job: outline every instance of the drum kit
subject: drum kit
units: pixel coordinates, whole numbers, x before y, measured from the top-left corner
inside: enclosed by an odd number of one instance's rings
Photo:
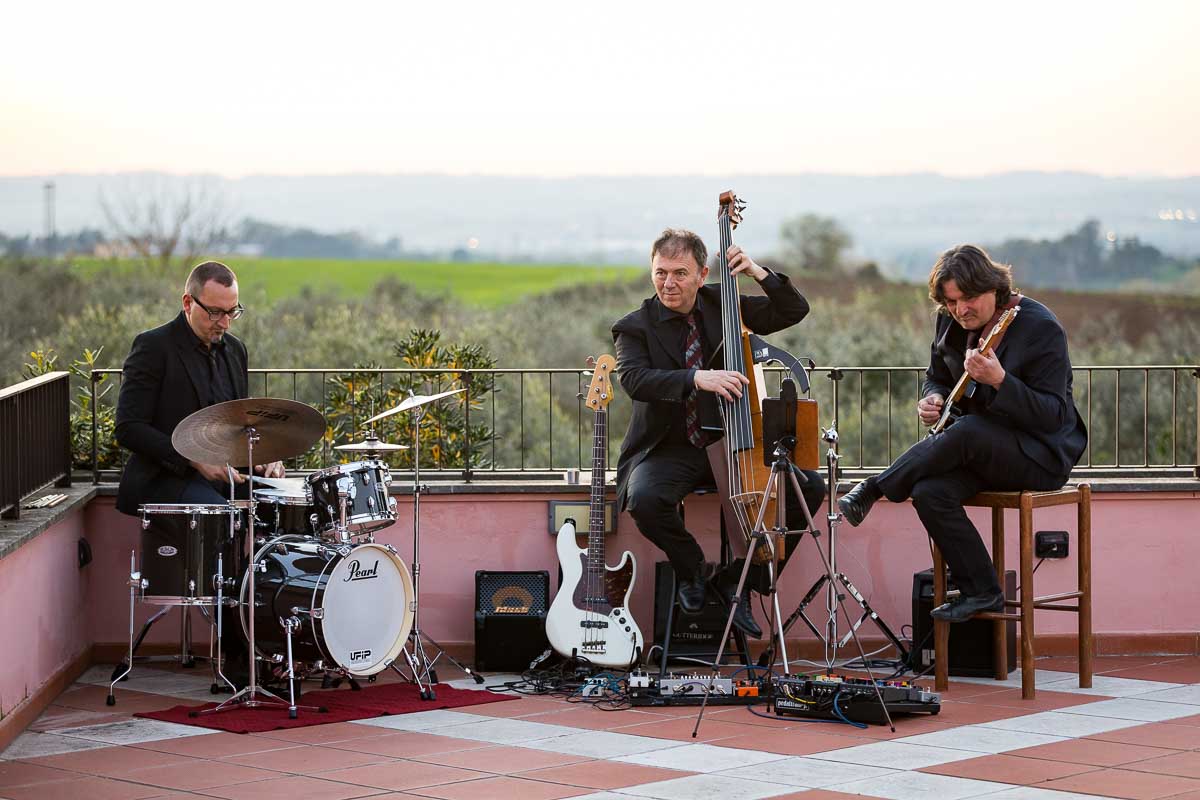
[[[443,655],[481,683],[483,679],[442,651],[430,662],[416,624],[419,605],[419,424],[426,405],[463,389],[427,396],[411,396],[400,405],[368,420],[368,425],[402,411],[412,411],[414,451],[414,544],[412,576],[394,546],[375,542],[374,534],[396,520],[396,500],[388,494],[391,476],[384,454],[410,448],[380,440],[372,428],[362,441],[333,448],[362,456],[360,460],[313,472],[303,479],[254,476],[254,465],[300,456],[323,436],[326,421],[313,407],[295,401],[271,398],[234,400],[203,408],[182,421],[171,436],[174,449],[193,462],[245,467],[250,500],[234,498],[222,504],[148,504],[141,506],[140,570],[136,553],[131,553],[128,659],[114,671],[107,704],[115,705],[115,685],[131,672],[135,652],[151,625],[174,606],[183,610],[184,661],[188,661],[189,610],[195,606],[211,621],[210,650],[214,679],[212,693],[236,688],[221,668],[227,638],[234,650],[247,649],[247,685],[207,714],[234,708],[286,707],[294,719],[300,710],[321,710],[296,704],[295,688],[303,678],[322,678],[327,686],[342,679],[374,678],[389,667],[417,685],[423,699],[434,699],[435,661]],[[137,601],[162,607],[134,638],[134,609]],[[261,671],[289,684],[287,702],[259,685]],[[232,637],[224,627],[228,611],[236,616]]]

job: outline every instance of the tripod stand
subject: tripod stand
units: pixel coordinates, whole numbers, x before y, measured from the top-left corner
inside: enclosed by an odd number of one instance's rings
[[[411,566],[413,586],[413,596],[410,604],[413,611],[413,623],[404,652],[411,673],[406,673],[394,663],[390,665],[393,670],[417,686],[422,700],[436,700],[436,693],[433,687],[438,681],[435,669],[436,662],[443,656],[479,684],[484,682],[482,677],[447,653],[436,641],[421,631],[419,623],[420,605],[420,496],[429,489],[420,483],[420,423],[425,411],[425,404],[440,396],[431,397],[412,396],[395,410],[408,410],[412,412],[413,439],[412,449],[414,470],[413,485],[413,557]],[[423,639],[437,650],[437,655],[430,659],[426,651]],[[372,419],[378,419],[392,412],[386,412]]]
[[[777,441],[773,451],[773,461],[770,474],[759,504],[759,511],[751,537],[748,551],[730,607],[724,633],[715,663],[719,664],[738,607],[753,558],[759,546],[766,545],[770,554],[768,565],[769,584],[775,610],[772,639],[778,638],[776,644],[782,657],[784,673],[790,674],[784,639],[785,630],[780,621],[774,565],[775,559],[775,544],[772,538],[773,533],[786,534],[786,492],[780,476],[786,476],[800,505],[825,571],[825,577],[832,585],[835,579],[832,562],[827,558],[819,540],[819,535],[803,497],[799,481],[789,453],[795,447],[795,435],[787,435]],[[877,700],[892,731],[895,729],[878,685],[875,681],[855,626],[851,626],[850,633],[863,660]],[[701,704],[692,736],[696,737],[709,698],[714,692],[716,675],[714,671]],[[777,529],[767,530],[764,525],[768,502],[775,497],[777,513]],[[836,599],[834,614],[839,607],[849,624],[850,618],[840,594]]]
[[[823,440],[830,444],[827,452],[828,486],[827,500],[828,504],[827,520],[829,524],[829,549],[828,570],[817,578],[796,609],[783,624],[781,636],[786,634],[797,620],[802,620],[818,639],[823,642],[826,668],[832,668],[837,659],[837,651],[846,645],[861,625],[869,619],[875,624],[897,650],[901,661],[908,663],[909,651],[844,573],[838,572],[836,566],[837,532],[842,516],[836,505],[838,478],[838,461],[841,457],[837,452],[838,435],[835,425],[831,423],[830,428],[823,431]],[[852,621],[847,617],[848,631],[839,639],[837,612],[838,604],[844,599],[846,593],[859,605],[861,613],[856,621]],[[818,628],[805,611],[823,588],[826,589],[826,610],[828,615],[824,631]]]

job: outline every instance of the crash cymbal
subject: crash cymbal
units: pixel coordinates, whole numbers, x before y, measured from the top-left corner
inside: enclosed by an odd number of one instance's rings
[[[405,445],[388,443],[378,439],[368,438],[360,442],[336,446],[332,449],[343,451],[358,452],[368,452],[397,451],[409,449],[409,446]]]
[[[410,410],[425,404],[456,394],[466,391],[465,387],[432,395],[415,395],[408,398],[399,405],[375,416],[365,422],[369,424],[401,412]]]
[[[181,421],[173,433],[171,440],[175,450],[188,459],[201,463],[246,467],[248,458],[246,429],[252,427],[259,436],[253,450],[254,464],[265,464],[301,455],[325,433],[325,419],[317,410],[303,403],[279,398],[250,398],[224,402],[201,409]]]

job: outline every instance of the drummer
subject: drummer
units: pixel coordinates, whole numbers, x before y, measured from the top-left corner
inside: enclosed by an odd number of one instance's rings
[[[246,478],[222,464],[205,464],[188,460],[173,448],[170,436],[181,421],[194,412],[211,405],[248,396],[247,348],[228,329],[246,311],[238,300],[238,284],[234,272],[222,262],[206,261],[190,270],[181,300],[182,310],[172,321],[138,335],[125,362],[116,415],[115,437],[119,444],[131,451],[119,487],[116,506],[120,512],[138,516],[140,505],[155,503],[223,504],[229,501],[229,472],[236,484],[245,484]],[[255,467],[255,472],[270,477],[282,477],[285,471],[281,461]]]

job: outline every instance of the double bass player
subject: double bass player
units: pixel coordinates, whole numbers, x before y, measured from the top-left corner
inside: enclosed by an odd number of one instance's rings
[[[696,488],[715,485],[706,448],[721,436],[716,396],[729,401],[741,396],[748,377],[712,359],[722,339],[721,296],[718,285],[704,285],[709,274],[707,249],[699,236],[688,230],[666,229],[651,247],[651,276],[655,294],[612,326],[621,385],[633,401],[633,414],[620,451],[617,470],[617,508],[629,511],[641,533],[666,554],[678,580],[677,598],[684,611],[696,612],[702,609],[709,583],[730,602],[742,568],[739,560],[717,574],[710,574],[700,545],[685,526],[679,510],[680,501]],[[809,304],[786,276],[760,266],[736,245],[729,245],[726,255],[731,275],[748,274],[760,285],[764,296],[738,295],[742,319],[751,331],[764,335],[796,325],[808,314]],[[749,590],[769,591],[769,578],[765,565],[753,564],[733,623],[756,639],[763,634],[747,601]],[[825,495],[824,482],[816,471],[803,471],[802,492],[810,512],[816,514]],[[790,484],[787,488],[788,529],[805,529],[804,514]],[[789,536],[778,569],[782,569],[798,536]]]

